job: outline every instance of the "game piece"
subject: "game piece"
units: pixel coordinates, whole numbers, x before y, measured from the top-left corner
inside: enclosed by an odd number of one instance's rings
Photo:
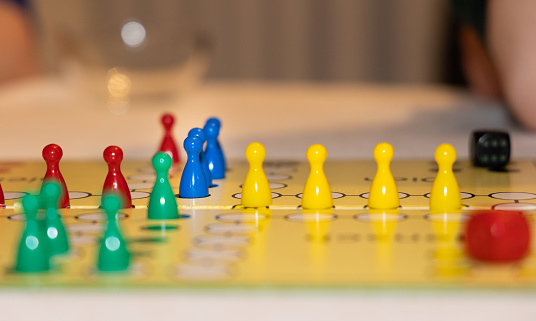
[[[154,186],[150,196],[148,207],[148,219],[175,219],[179,217],[177,204],[175,196],[169,182],[168,176],[169,170],[172,164],[172,160],[170,156],[164,152],[160,152],[155,154],[152,160],[152,164],[156,173],[156,178]]]
[[[38,197],[27,193],[22,200],[22,204],[26,219],[25,227],[18,248],[15,270],[19,272],[41,272],[50,270],[50,257],[47,247],[46,230],[44,232],[37,219],[37,215],[39,206]]]
[[[121,201],[121,208],[132,208],[131,194],[127,183],[121,171],[121,163],[123,159],[123,152],[119,146],[108,146],[103,153],[103,157],[108,166],[108,172],[103,187],[101,201],[101,205],[106,195],[111,194],[117,195]]]
[[[97,267],[100,272],[113,272],[124,271],[128,269],[130,264],[130,255],[125,240],[122,236],[117,217],[121,202],[117,196],[113,194],[109,194],[104,197],[102,204],[107,217],[107,222],[106,229],[100,243]]]
[[[66,208],[70,206],[68,190],[64,179],[60,171],[59,166],[59,162],[63,156],[63,152],[60,146],[54,144],[50,144],[45,146],[42,152],[42,155],[45,161],[47,166],[47,170],[44,177],[42,188],[48,181],[53,181],[59,184],[61,188],[61,192],[58,205],[61,208]],[[44,208],[44,204],[41,204],[40,208]]]
[[[474,259],[482,261],[495,262],[503,262],[516,261],[525,257],[529,252],[531,240],[530,225],[526,217],[522,212],[502,211],[486,211],[472,215],[467,222],[465,230],[465,246],[468,254]]]
[[[305,209],[325,209],[333,207],[333,200],[331,190],[323,168],[324,163],[327,157],[327,152],[324,146],[318,144],[310,146],[307,150],[307,157],[310,167],[310,171],[302,194],[301,207]]]
[[[182,172],[179,189],[179,197],[186,198],[198,198],[207,197],[209,194],[207,182],[203,168],[201,165],[199,154],[203,146],[202,140],[194,136],[188,136],[184,142],[184,148],[187,153],[188,157],[186,164]]]
[[[4,205],[5,203],[5,198],[3,190],[1,184],[0,185],[0,205]]]
[[[249,164],[249,169],[242,187],[241,198],[241,205],[245,207],[267,207],[272,205],[272,197],[269,183],[263,169],[263,162],[266,155],[266,151],[263,145],[257,142],[253,142],[248,145],[245,151],[245,154]]]
[[[370,209],[366,207],[377,164],[372,156],[365,160],[325,160],[324,168],[333,197],[333,209],[300,209],[302,192],[310,171],[310,165],[305,157],[300,161],[270,159],[268,153],[262,165],[269,181],[273,203],[268,207],[245,207],[240,205],[242,187],[249,169],[246,159],[229,162],[225,180],[216,181],[220,186],[210,190],[211,197],[195,199],[178,198],[180,176],[168,177],[178,205],[179,218],[172,220],[151,220],[147,218],[147,206],[156,175],[147,166],[147,161],[123,158],[121,169],[131,191],[134,208],[119,211],[118,225],[132,258],[126,274],[108,275],[98,270],[99,245],[106,229],[106,217],[99,208],[106,166],[102,159],[59,164],[66,180],[70,182],[71,205],[69,209],[59,210],[72,247],[67,255],[50,259],[51,273],[20,273],[16,271],[17,249],[24,227],[24,211],[18,208],[24,194],[41,182],[43,162],[0,162],[0,171],[7,205],[0,216],[0,289],[38,287],[56,288],[91,287],[100,291],[112,287],[119,290],[143,287],[164,287],[175,289],[196,286],[230,288],[245,284],[252,286],[272,285],[292,289],[303,286],[312,289],[341,284],[348,288],[381,287],[388,290],[402,286],[417,289],[436,289],[441,292],[445,287],[468,291],[482,288],[525,292],[536,287],[536,268],[532,246],[524,257],[516,250],[498,250],[496,245],[484,262],[504,259],[503,252],[514,253],[507,264],[484,264],[465,248],[474,233],[463,232],[475,209],[495,209],[521,211],[526,214],[531,234],[536,228],[532,222],[536,203],[536,169],[531,159],[516,159],[505,172],[495,172],[473,166],[469,159],[456,160],[454,172],[462,190],[463,212],[431,213],[428,194],[439,167],[429,159],[392,159],[390,165],[400,197],[401,207],[392,209]],[[495,240],[479,242],[476,252],[491,251],[487,244],[527,244],[502,238],[502,226],[494,224],[486,229]],[[39,227],[44,221],[45,211],[41,209],[37,214]],[[185,165],[187,159],[184,153],[181,165]]]
[[[219,139],[217,139],[216,142],[217,147],[220,152],[222,156],[221,156],[223,160],[223,167],[225,171],[227,168],[227,162],[225,156],[225,152],[224,154],[223,149],[219,141]],[[207,119],[206,123],[215,124],[218,129],[218,137],[221,129],[221,123],[220,119],[215,117],[210,117],[212,118]]]
[[[51,256],[67,253],[69,249],[69,242],[67,234],[57,209],[58,200],[61,194],[61,188],[59,184],[53,181],[49,181],[43,184],[40,195],[40,203],[43,204],[46,211],[45,222],[48,240],[47,244],[49,252]]]
[[[212,176],[210,171],[208,162],[204,152],[203,147],[200,152],[200,158],[201,164],[203,168],[207,182],[208,187],[212,187],[213,186],[212,181]],[[194,136],[198,137],[205,145],[206,140],[206,136],[204,130],[200,128],[194,128],[189,131],[188,136]]]
[[[167,113],[162,116],[161,121],[165,131],[164,137],[161,144],[159,151],[167,153],[171,156],[174,164],[178,164],[180,161],[180,156],[174,139],[172,135],[172,128],[174,123],[174,119],[173,115]]]
[[[432,213],[453,212],[457,212],[461,211],[461,199],[459,187],[456,178],[452,169],[454,163],[456,159],[456,152],[453,146],[449,144],[442,144],[435,150],[435,159],[438,165],[438,172],[434,181],[430,195],[429,204],[430,210]]]
[[[211,173],[212,179],[221,179],[225,178],[225,171],[226,167],[225,160],[221,147],[218,141],[219,130],[220,128],[215,121],[205,123],[204,129],[207,140],[205,155],[207,159]]]
[[[510,140],[508,132],[498,131],[473,131],[470,147],[470,154],[474,166],[493,168],[502,168],[508,164],[510,157]]]
[[[373,152],[374,158],[377,164],[377,170],[369,191],[368,200],[368,207],[372,209],[394,209],[399,207],[400,203],[398,191],[396,183],[390,169],[390,163],[394,155],[393,147],[389,144],[384,142],[379,144],[375,147]]]

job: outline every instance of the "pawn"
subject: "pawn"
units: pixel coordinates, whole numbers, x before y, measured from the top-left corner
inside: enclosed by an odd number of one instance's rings
[[[40,203],[43,204],[46,211],[45,222],[48,245],[49,252],[51,256],[67,253],[69,249],[69,243],[67,234],[61,218],[57,210],[57,206],[61,191],[60,185],[50,181],[43,184],[40,195]]]
[[[213,185],[212,180],[212,176],[210,171],[208,162],[204,152],[203,147],[200,152],[200,158],[201,164],[203,168],[207,182],[208,187],[212,187]],[[202,141],[204,146],[206,140],[206,136],[204,130],[200,128],[194,128],[189,131],[188,136],[193,136],[198,137]]]
[[[180,156],[178,152],[177,146],[174,139],[172,135],[172,128],[174,123],[174,119],[173,115],[167,113],[162,116],[161,121],[165,131],[164,137],[161,144],[159,151],[167,153],[171,156],[174,164],[178,164],[180,161]]]
[[[184,140],[184,148],[188,156],[186,164],[182,172],[179,189],[179,196],[183,198],[200,198],[209,196],[207,181],[199,157],[203,144],[199,138],[190,136]]]
[[[207,144],[206,148],[205,153],[206,158],[209,165],[209,170],[211,171],[212,179],[221,179],[225,178],[225,159],[220,145],[218,139],[220,128],[219,123],[214,121],[207,121],[204,127],[205,134],[207,139]]]
[[[49,255],[47,247],[47,239],[46,232],[37,220],[37,214],[39,206],[39,202],[37,197],[28,193],[22,200],[22,204],[26,219],[26,225],[19,244],[15,268],[16,272],[41,272],[50,270],[50,264]]]
[[[118,211],[121,205],[120,199],[116,195],[110,194],[104,197],[102,204],[107,217],[107,224],[106,229],[100,243],[97,267],[99,271],[106,272],[111,272],[124,271],[128,269],[130,264],[130,254],[127,248],[126,243],[121,233],[117,218]]]
[[[221,123],[220,119],[215,117],[210,117],[212,118],[207,119],[206,123],[214,124],[218,129],[218,134],[220,131],[221,127]],[[222,148],[220,143],[218,139],[216,142],[216,144],[221,153],[223,161],[223,168],[226,169],[226,160],[225,155]]]
[[[327,209],[333,207],[333,200],[331,190],[326,176],[323,169],[323,165],[327,157],[327,152],[324,146],[317,144],[310,146],[307,151],[307,156],[310,166],[310,172],[303,191],[302,196],[301,205],[303,209]]]
[[[59,198],[59,202],[57,206],[61,208],[66,208],[70,206],[68,190],[64,179],[60,171],[59,166],[59,162],[62,158],[63,154],[61,147],[55,144],[49,144],[43,149],[42,154],[47,166],[47,170],[44,177],[43,182],[42,189],[44,184],[50,181],[53,181],[60,185],[61,191]],[[45,207],[42,203],[41,208]]]
[[[122,173],[120,168],[123,157],[123,153],[120,147],[116,146],[108,146],[103,153],[103,157],[108,166],[108,172],[103,187],[101,205],[106,195],[111,194],[118,196],[121,201],[121,208],[131,208],[132,204],[130,191],[127,183]]]
[[[5,205],[5,199],[3,190],[1,184],[0,185],[0,206],[3,205]]]
[[[435,152],[435,159],[438,165],[438,172],[433,184],[430,196],[429,203],[430,211],[434,213],[441,212],[457,212],[461,211],[461,198],[458,184],[453,172],[452,168],[456,158],[456,152],[453,146],[447,144],[443,144],[438,146]]]
[[[394,209],[399,207],[400,203],[397,187],[393,176],[390,170],[390,163],[394,155],[393,147],[389,144],[384,142],[377,145],[374,149],[374,157],[377,164],[377,170],[370,189],[368,197],[368,207],[371,209]]]
[[[266,151],[263,145],[257,142],[253,142],[246,147],[245,154],[249,164],[249,169],[242,187],[241,200],[241,205],[245,207],[268,207],[272,205],[272,197],[269,183],[263,169],[262,165],[266,155]]]
[[[164,152],[160,152],[155,154],[152,160],[152,164],[156,173],[156,177],[155,184],[151,193],[148,206],[148,219],[175,219],[179,217],[176,199],[168,179],[169,170],[172,164],[172,160],[170,156]]]

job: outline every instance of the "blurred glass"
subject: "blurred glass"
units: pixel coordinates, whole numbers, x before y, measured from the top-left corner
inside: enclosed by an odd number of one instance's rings
[[[74,1],[54,0],[36,0],[32,3],[36,19],[36,24],[43,42],[44,59],[49,66],[54,66],[68,77],[69,81],[95,97],[102,97],[111,102],[122,103],[138,100],[167,98],[184,92],[197,84],[206,69],[208,57],[208,41],[195,32],[194,17],[194,9],[191,1],[157,0],[78,0]]]

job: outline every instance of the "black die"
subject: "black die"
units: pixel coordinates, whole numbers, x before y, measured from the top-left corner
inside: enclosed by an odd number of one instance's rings
[[[509,135],[507,132],[497,131],[473,131],[470,147],[471,158],[474,166],[493,168],[498,168],[506,166],[509,161],[511,148]]]

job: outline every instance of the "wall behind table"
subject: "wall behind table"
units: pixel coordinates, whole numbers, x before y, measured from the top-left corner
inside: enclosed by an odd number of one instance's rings
[[[425,82],[441,80],[450,13],[449,3],[445,0],[295,0],[291,1],[285,0],[202,0],[197,2],[199,17],[199,30],[205,30],[214,41],[214,57],[210,77],[222,78],[314,79],[319,80],[398,81]]]
[[[451,35],[449,25],[451,14],[448,0],[233,0],[178,0],[169,0],[169,10],[188,12],[183,17],[185,25],[194,25],[195,35],[202,35],[212,46],[212,59],[208,78],[225,79],[315,80],[370,81],[438,82],[444,78],[444,62],[447,57],[446,43]],[[54,10],[66,11],[55,15],[67,25],[69,19],[82,19],[77,23],[85,23],[89,20],[102,21],[106,12],[116,15],[120,12],[134,12],[133,2],[126,0],[115,0],[111,6],[104,3],[91,5],[94,10],[89,10],[80,2],[73,2],[66,6],[56,6]],[[53,39],[51,35],[54,23],[50,21],[50,6],[44,5],[52,0],[33,2],[36,8],[39,33],[44,43],[45,59],[51,70],[54,64]],[[76,17],[74,13],[85,13],[83,17]],[[149,3],[139,2],[137,6],[142,4],[150,7]],[[159,5],[166,1],[160,0]]]

